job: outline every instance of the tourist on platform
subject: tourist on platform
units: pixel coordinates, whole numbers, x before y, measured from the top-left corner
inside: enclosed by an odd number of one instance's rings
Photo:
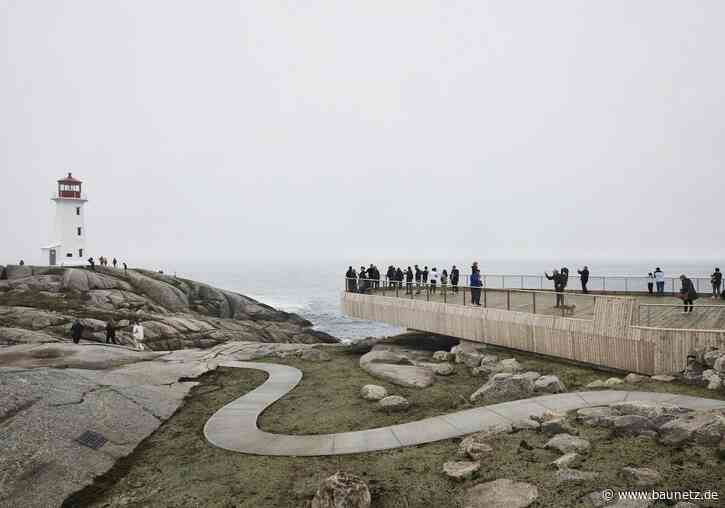
[[[450,274],[450,280],[452,288],[452,291],[457,293],[458,291],[459,276],[460,276],[459,270],[457,269],[456,265],[453,265]]]
[[[472,304],[475,305],[480,306],[480,300],[482,283],[480,273],[477,262],[474,262],[471,268],[471,272],[469,284],[470,285],[471,297]]]
[[[396,271],[392,264],[390,265],[387,270],[386,275],[386,279],[389,287],[394,287],[395,285],[396,275]]]
[[[364,266],[360,266],[360,271],[358,275],[358,291],[361,293],[365,293],[369,286],[368,275],[367,271]]]
[[[117,266],[117,259],[114,257],[112,261],[113,267],[116,268]]]
[[[91,270],[95,271],[95,260],[91,256],[88,260],[89,266]]]
[[[554,283],[554,288],[556,295],[555,303],[555,307],[559,307],[565,305],[563,292],[566,287],[566,278],[562,273],[555,269],[550,277],[545,271],[545,276],[548,280],[552,280]]]
[[[589,270],[587,266],[583,266],[585,267],[581,270],[578,270],[578,274],[580,275],[581,284],[583,293],[588,293],[587,285],[589,278],[589,274],[590,274]]]
[[[406,276],[406,294],[411,294],[412,296],[413,286],[413,281],[414,275],[412,270],[410,266],[407,269],[405,276]]]
[[[78,344],[83,335],[84,328],[82,324],[79,319],[76,319],[72,325],[70,330],[72,339],[75,344]]]
[[[562,267],[560,270],[560,274],[563,276],[564,282],[564,287],[568,286],[569,269],[566,267]]]
[[[691,280],[683,274],[680,276],[681,284],[680,297],[683,301],[684,307],[684,313],[692,312],[693,308],[693,303],[699,296]]]
[[[431,294],[435,294],[436,292],[437,287],[439,278],[439,275],[436,267],[433,267],[429,275],[430,281],[430,288]]]
[[[116,332],[116,325],[112,318],[107,322],[106,327],[106,344],[110,343],[117,344],[115,332]]]
[[[441,286],[444,292],[447,290],[448,282],[449,278],[448,273],[446,269],[443,269],[443,270],[441,274]]]
[[[132,330],[132,336],[134,343],[136,349],[142,351],[145,349],[144,343],[144,328],[139,321],[135,321]]]
[[[655,277],[652,272],[649,272],[647,278],[647,286],[649,295],[653,295],[653,290],[655,281]]]
[[[374,289],[380,288],[379,287],[380,273],[377,267],[373,264],[371,264],[368,270],[368,276],[371,281],[370,285]]]
[[[25,264],[23,259],[22,258],[19,262],[19,266],[24,266],[24,264]]]
[[[422,272],[422,281],[425,286],[428,282],[429,275],[429,271],[427,266],[425,266]]]
[[[345,275],[346,279],[346,290],[349,292],[357,292],[357,274],[355,270],[350,265],[349,268]]]
[[[402,289],[403,286],[404,274],[401,268],[397,267],[395,271],[395,278],[397,285],[397,287]]]
[[[417,264],[415,266],[414,264],[415,270],[416,294],[420,294],[420,289],[422,278],[422,272]]]
[[[127,265],[124,261],[123,265],[124,273],[128,272],[127,271]]]
[[[664,296],[664,292],[665,280],[664,272],[658,266],[655,270],[654,274],[656,285],[657,292],[657,296]]]
[[[712,297],[713,299],[718,297],[721,295],[722,275],[719,268],[715,268],[715,272],[711,275],[712,293],[713,291]]]

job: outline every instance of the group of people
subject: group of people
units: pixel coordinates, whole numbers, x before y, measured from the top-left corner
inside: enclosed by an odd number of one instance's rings
[[[420,293],[422,287],[428,286],[433,294],[439,286],[450,286],[452,291],[458,291],[460,273],[454,264],[450,271],[444,269],[439,273],[437,267],[430,269],[426,266],[422,269],[416,264],[412,269],[409,265],[404,272],[400,267],[389,266],[386,272],[385,279],[389,287],[402,289],[405,282],[406,294],[413,294],[414,282],[416,294]],[[381,274],[379,269],[372,263],[368,269],[361,265],[359,273],[351,265],[346,272],[346,290],[350,292],[359,292],[363,293],[380,286]]]
[[[132,321],[132,332],[131,336],[134,348],[140,351],[147,349],[144,345],[144,326],[137,320]],[[80,319],[76,319],[70,329],[72,341],[76,344],[78,344],[83,336],[85,329],[85,327]],[[112,319],[106,323],[105,331],[106,333],[106,344],[119,344],[116,337],[117,323]]]
[[[105,266],[103,267],[109,266],[109,262],[107,257],[101,256],[98,259],[99,266]],[[95,271],[96,262],[94,258],[90,257],[87,261],[90,269]],[[113,268],[117,268],[118,262],[116,258],[114,257],[111,262]],[[127,271],[127,265],[124,261],[122,264],[124,272]]]

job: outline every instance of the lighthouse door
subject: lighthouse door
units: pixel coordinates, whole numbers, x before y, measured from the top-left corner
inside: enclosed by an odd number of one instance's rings
[[[54,249],[49,249],[49,265],[51,266],[55,266],[56,264],[56,250]]]

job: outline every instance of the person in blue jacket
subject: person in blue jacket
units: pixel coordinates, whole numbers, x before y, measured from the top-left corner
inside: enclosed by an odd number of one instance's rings
[[[482,283],[478,263],[474,262],[471,268],[470,282],[471,292],[471,300],[474,305],[481,306],[480,300]]]

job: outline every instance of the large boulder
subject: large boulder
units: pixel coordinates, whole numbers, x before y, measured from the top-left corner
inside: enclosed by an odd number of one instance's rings
[[[578,467],[583,461],[584,457],[578,453],[573,452],[562,455],[551,463],[551,466],[557,469],[569,469]]]
[[[624,467],[622,470],[623,477],[630,482],[637,486],[653,486],[661,479],[661,475],[655,470],[648,468],[640,468]]]
[[[463,508],[526,508],[534,503],[538,497],[538,488],[534,485],[522,482],[516,482],[509,479],[499,479],[494,481],[479,484],[467,490],[464,497]]]
[[[6,327],[0,327],[0,345],[6,346],[20,344],[33,344],[59,342],[59,338],[52,336],[40,331],[33,331],[20,328]]]
[[[60,325],[69,322],[73,318],[55,312],[29,307],[10,306],[8,307],[0,307],[0,320],[4,325],[33,330],[38,330]]]
[[[385,397],[379,401],[378,405],[381,410],[388,412],[401,412],[405,411],[409,408],[410,404],[408,400],[401,396],[395,395]]]
[[[517,375],[506,373],[500,373],[494,375],[480,388],[470,396],[471,403],[480,401],[487,402],[496,402],[506,400],[518,399],[528,397],[534,392],[534,384],[530,378],[523,375]]]
[[[437,351],[433,353],[432,358],[434,361],[441,362],[448,362],[454,359],[456,357],[451,352],[445,351]]]
[[[67,290],[73,290],[82,292],[99,289],[118,289],[127,291],[131,291],[131,286],[125,281],[90,270],[74,268],[68,268],[63,272],[62,287]]]
[[[550,439],[544,446],[548,449],[553,449],[558,451],[563,454],[575,452],[578,453],[588,453],[591,446],[589,441],[569,434],[559,434]]]
[[[451,349],[451,352],[454,356],[456,363],[463,363],[467,366],[473,368],[479,366],[484,355],[485,346],[475,343],[462,341],[462,342]]]
[[[360,478],[351,474],[343,472],[337,472],[322,482],[315,494],[310,504],[310,508],[369,508],[371,504],[371,497],[370,492],[365,482]]]
[[[659,429],[660,441],[665,444],[676,445],[691,442],[708,445],[716,445],[722,441],[725,436],[725,417],[721,411],[713,410],[684,415],[663,425]]]
[[[598,407],[584,408],[577,410],[576,417],[577,420],[588,425],[597,426],[609,426],[613,425],[613,418],[623,415],[617,410],[607,406]]]
[[[360,358],[359,364],[362,369],[370,375],[400,386],[414,388],[424,388],[432,385],[435,381],[435,375],[432,369],[427,367],[415,365],[410,359],[403,355],[388,351],[378,351],[374,350],[367,353]]]
[[[443,464],[443,472],[450,478],[457,481],[462,481],[470,479],[480,468],[480,462],[466,461],[449,461]]]
[[[598,473],[592,472],[587,472],[569,468],[562,468],[557,470],[556,475],[557,480],[559,483],[580,482],[592,480],[598,476]]]
[[[714,367],[716,361],[720,358],[725,355],[725,352],[717,350],[713,350],[704,353],[703,358],[703,362],[707,367],[712,368]]]
[[[652,421],[645,417],[631,414],[621,416],[612,418],[612,423],[611,427],[613,432],[617,435],[627,435],[631,436],[642,435],[652,435],[656,428]]]
[[[552,393],[559,393],[566,392],[566,386],[560,380],[557,376],[551,375],[547,375],[538,378],[534,383],[534,387],[535,391],[539,392]]]
[[[388,396],[388,392],[384,387],[377,385],[370,384],[362,386],[360,393],[362,398],[366,400],[374,401],[378,401],[383,399]]]
[[[659,426],[691,411],[672,404],[660,402],[636,401],[625,401],[627,402],[614,403],[610,405],[611,409],[625,415],[634,415],[646,418],[655,426]]]

